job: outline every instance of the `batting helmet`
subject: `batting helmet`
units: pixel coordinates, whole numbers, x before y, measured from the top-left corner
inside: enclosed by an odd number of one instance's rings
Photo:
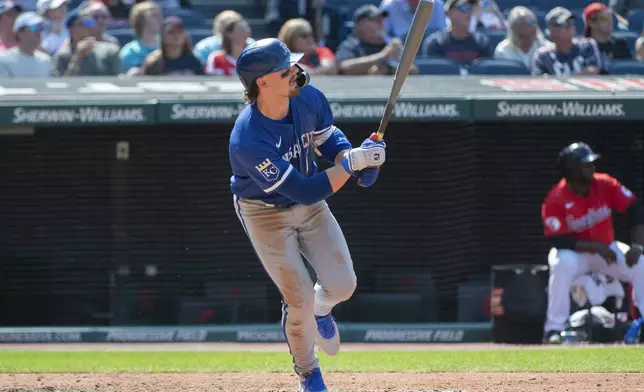
[[[259,40],[247,46],[242,52],[236,62],[236,69],[238,76],[247,91],[255,80],[260,77],[271,73],[287,69],[295,65],[305,55],[301,53],[291,53],[286,44],[279,40],[274,38],[268,38]]]
[[[566,147],[559,153],[558,164],[559,169],[564,175],[570,169],[576,166],[587,163],[593,162],[601,157],[599,154],[594,153],[592,149],[586,144],[582,142],[576,142]]]

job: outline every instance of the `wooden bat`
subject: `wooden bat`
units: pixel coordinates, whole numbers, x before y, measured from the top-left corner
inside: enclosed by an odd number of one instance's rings
[[[383,140],[384,134],[401,89],[409,73],[420,46],[432,12],[434,4],[434,0],[421,0],[418,4],[410,27],[404,45],[400,59],[397,66],[391,90],[386,107],[379,126],[377,133],[372,134],[370,138],[375,141],[379,141]]]

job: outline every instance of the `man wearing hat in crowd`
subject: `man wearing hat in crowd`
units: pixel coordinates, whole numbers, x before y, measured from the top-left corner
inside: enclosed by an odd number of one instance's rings
[[[478,2],[475,0],[448,0],[445,4],[445,11],[450,20],[451,26],[449,30],[434,33],[428,36],[424,41],[422,45],[422,52],[423,56],[445,58],[467,65],[477,58],[492,58],[494,49],[490,45],[488,37],[483,33],[476,31],[470,31],[470,23],[474,7]]]
[[[42,38],[42,48],[52,56],[58,49],[69,37],[69,32],[65,26],[65,21],[67,17],[68,9],[68,0],[38,0],[37,7],[37,12],[47,21],[46,28]]]
[[[124,72],[119,55],[120,47],[112,42],[102,42],[97,40],[93,30],[98,28],[95,20],[76,9],[69,14],[65,26],[70,32],[70,40],[64,43],[53,57],[53,76],[116,76]]]
[[[335,54],[340,74],[348,75],[393,74],[402,51],[402,42],[395,39],[388,42],[384,32],[384,19],[388,16],[387,12],[379,9],[374,5],[362,5],[353,14],[353,33],[340,44]],[[414,64],[410,73],[417,73],[418,69]]]
[[[10,1],[5,1],[0,4],[0,53],[4,52],[9,49],[17,46],[17,43],[15,33],[13,29],[15,21],[18,16],[22,11],[22,7]]]
[[[622,37],[617,37],[613,35],[613,12],[605,5],[599,2],[595,2],[588,5],[583,11],[584,25],[583,37],[591,38],[596,41],[601,57],[601,63],[604,69],[611,60],[628,59],[633,58],[626,40]]]
[[[41,43],[41,35],[43,31],[45,22],[42,17],[33,12],[25,12],[16,18],[14,25],[14,31],[16,35],[18,43],[16,47],[9,49],[0,55],[0,77],[15,78],[22,78],[51,77],[51,57],[39,50]]]
[[[594,75],[599,74],[602,67],[600,53],[595,41],[587,38],[575,39],[576,33],[576,17],[568,9],[558,6],[549,11],[546,17],[546,25],[553,44],[539,49],[534,56],[531,69],[532,75],[542,75],[547,74],[555,76],[567,76],[579,74]]]

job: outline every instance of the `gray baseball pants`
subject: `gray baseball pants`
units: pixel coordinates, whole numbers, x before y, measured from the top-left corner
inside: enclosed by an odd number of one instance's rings
[[[282,295],[282,325],[290,352],[293,357],[296,373],[301,375],[310,371],[318,366],[318,359],[315,353],[315,338],[317,326],[314,315],[322,316],[330,313],[334,306],[350,298],[355,289],[357,281],[348,247],[340,227],[325,201],[321,201],[310,206],[298,205],[288,208],[273,207],[260,201],[244,199],[234,196],[234,203],[237,214],[262,264]],[[316,272],[317,280],[315,286],[301,256],[306,258]]]

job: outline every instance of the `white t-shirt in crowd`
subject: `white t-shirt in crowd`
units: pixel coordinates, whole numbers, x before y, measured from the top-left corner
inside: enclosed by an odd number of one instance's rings
[[[55,54],[63,43],[69,38],[69,31],[66,29],[61,29],[60,33],[56,33],[48,31],[44,32],[41,38],[41,46],[51,55]]]
[[[551,41],[544,40],[535,40],[535,41],[527,53],[523,51],[507,39],[505,39],[499,43],[495,49],[494,54],[494,58],[501,59],[507,59],[516,60],[523,63],[529,70],[535,53],[541,46],[552,45]]]
[[[36,51],[33,56],[24,53],[16,47],[6,51],[0,55],[0,78],[4,77],[13,78],[25,78],[50,77],[52,73],[51,57],[40,51]]]

